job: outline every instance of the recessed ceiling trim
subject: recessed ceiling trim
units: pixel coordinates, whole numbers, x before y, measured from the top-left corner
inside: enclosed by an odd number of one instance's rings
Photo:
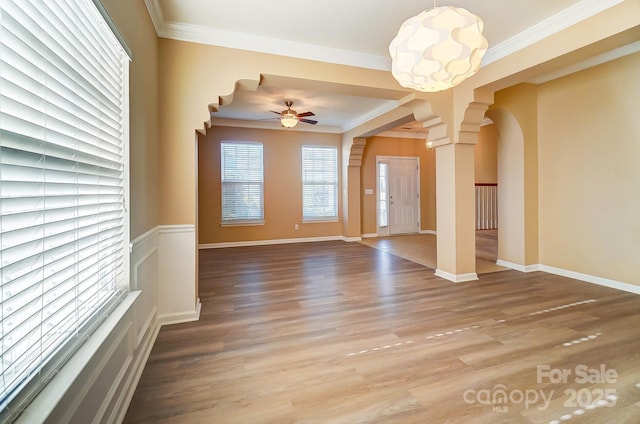
[[[429,134],[419,133],[408,132],[396,131],[385,131],[375,135],[381,137],[399,138],[410,139],[416,139],[427,140]]]
[[[216,126],[242,128],[265,129],[274,130],[289,131],[306,132],[327,133],[340,134],[343,132],[341,128],[332,126],[310,125],[301,124],[296,126],[295,129],[283,128],[278,120],[260,121],[256,121],[216,118],[211,118],[211,125]]]
[[[603,11],[623,2],[625,0],[582,0],[564,10],[512,37],[490,48],[484,56],[481,66],[485,66],[510,55],[533,44],[570,27]]]
[[[373,119],[378,117],[399,107],[399,101],[391,100],[387,102],[363,115],[357,117],[356,119],[349,122],[345,123],[342,129],[346,132],[368,122]]]

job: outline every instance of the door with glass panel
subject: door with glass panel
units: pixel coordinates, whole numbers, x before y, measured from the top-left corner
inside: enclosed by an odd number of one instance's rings
[[[379,157],[377,161],[377,181],[378,185],[377,196],[377,217],[378,235],[387,235],[417,233],[419,229],[419,159],[415,157]]]

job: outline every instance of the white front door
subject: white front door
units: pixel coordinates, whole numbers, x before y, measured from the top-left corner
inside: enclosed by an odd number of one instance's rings
[[[388,171],[389,185],[388,189],[389,217],[388,223],[389,227],[389,235],[398,234],[415,233],[419,232],[419,162],[418,158],[410,157],[405,158],[388,158],[389,167]]]

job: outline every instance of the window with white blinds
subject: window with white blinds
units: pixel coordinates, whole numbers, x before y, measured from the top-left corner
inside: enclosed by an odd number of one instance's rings
[[[337,147],[302,146],[302,171],[303,193],[303,219],[308,220],[328,220],[337,219],[338,185],[337,158]]]
[[[93,0],[64,0],[48,1],[0,0],[0,395],[0,422],[9,422],[85,340],[122,296],[128,280],[128,215],[125,209],[126,191],[126,143],[128,139],[128,56]]]
[[[263,147],[262,143],[246,142],[221,142],[221,168],[222,224],[260,224],[264,222],[263,206],[264,202],[263,187]]]

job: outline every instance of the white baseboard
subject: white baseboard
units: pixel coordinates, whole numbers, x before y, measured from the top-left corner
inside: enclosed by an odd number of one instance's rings
[[[437,231],[433,230],[421,230],[420,229],[419,234],[428,234],[437,235]]]
[[[365,234],[361,234],[361,238],[363,239],[368,238],[374,238],[378,237],[378,234],[376,233],[367,233]]]
[[[341,240],[347,242],[358,242],[362,240],[362,237],[343,237],[345,236],[341,237]]]
[[[530,272],[539,271],[540,269],[540,264],[526,265],[522,265],[503,260],[499,259],[496,261],[496,265],[497,265],[515,270],[526,273]]]
[[[458,283],[471,281],[478,280],[478,277],[476,273],[454,274],[444,271],[440,269],[436,269],[434,274],[439,277],[446,279],[455,283]]]
[[[619,290],[636,294],[640,294],[640,286],[600,277],[590,275],[572,271],[554,267],[545,265],[538,265],[540,271],[575,279]]]
[[[199,320],[201,308],[201,303],[199,298],[198,298],[193,311],[182,312],[174,313],[170,313],[158,315],[158,322],[160,326],[189,322]]]
[[[540,271],[552,274],[566,277],[594,284],[632,293],[636,294],[640,294],[640,285],[636,285],[605,278],[577,272],[541,264],[534,264],[525,266],[498,259],[496,263],[498,265],[522,272],[529,272]]]
[[[349,238],[342,236],[325,236],[321,237],[301,238],[280,239],[260,240],[251,241],[229,242],[202,244],[198,245],[198,249],[209,249],[235,247],[252,246],[270,245],[313,242],[330,241],[358,241],[362,238],[358,237]]]

